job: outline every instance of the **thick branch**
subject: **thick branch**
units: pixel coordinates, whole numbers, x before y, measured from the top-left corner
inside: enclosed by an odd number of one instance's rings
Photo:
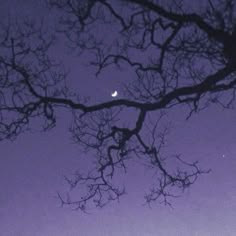
[[[227,32],[217,29],[214,28],[205,22],[202,18],[202,17],[196,14],[180,14],[168,11],[159,5],[155,3],[149,1],[135,0],[127,0],[127,2],[135,3],[142,7],[147,8],[150,10],[155,12],[164,17],[168,19],[182,24],[187,23],[193,23],[197,25],[200,29],[207,33],[209,37],[213,38],[217,41],[222,43],[225,44],[226,39],[230,37],[230,36]]]

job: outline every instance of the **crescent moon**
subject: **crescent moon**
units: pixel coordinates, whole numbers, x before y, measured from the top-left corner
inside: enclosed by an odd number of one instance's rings
[[[118,96],[118,92],[116,91],[115,91],[110,95],[113,97],[114,97]]]

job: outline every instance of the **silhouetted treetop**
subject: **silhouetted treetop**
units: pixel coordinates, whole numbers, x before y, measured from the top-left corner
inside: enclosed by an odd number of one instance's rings
[[[192,185],[200,174],[208,172],[200,169],[197,162],[189,163],[181,159],[179,155],[174,156],[183,167],[171,171],[161,153],[167,131],[162,125],[163,113],[174,106],[185,105],[189,108],[187,117],[213,103],[218,103],[227,108],[233,106],[235,96],[236,76],[236,18],[235,0],[222,0],[195,2],[176,0],[164,1],[152,0],[48,0],[47,3],[57,22],[53,34],[46,32],[43,24],[26,21],[19,24],[5,24],[0,30],[0,140],[14,138],[24,131],[30,128],[31,121],[36,117],[44,119],[43,128],[47,129],[56,125],[56,107],[64,107],[66,112],[72,112],[73,120],[70,130],[75,141],[95,156],[95,163],[90,173],[84,174],[77,172],[74,179],[65,178],[73,189],[81,183],[86,187],[76,201],[58,195],[63,204],[70,204],[83,211],[93,202],[97,207],[102,207],[112,200],[116,200],[126,192],[122,186],[116,186],[113,181],[122,171],[126,172],[127,164],[131,158],[140,158],[158,172],[154,182],[154,186],[145,197],[147,204],[161,198],[167,205],[170,197]],[[67,40],[70,48],[81,57],[89,55],[91,67],[96,67],[96,76],[101,76],[108,67],[117,70],[128,68],[133,70],[133,77],[124,87],[123,95],[118,99],[92,104],[78,94],[74,94],[66,84],[67,74],[62,62],[58,63],[51,55],[50,50],[62,36]],[[133,115],[128,117],[129,125],[125,115],[128,110],[132,110]],[[223,96],[228,91],[227,102]]]

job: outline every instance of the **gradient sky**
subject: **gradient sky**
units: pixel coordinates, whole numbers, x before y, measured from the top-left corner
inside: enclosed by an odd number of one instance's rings
[[[78,146],[71,141],[68,129],[70,122],[69,118],[60,110],[57,127],[46,133],[38,132],[36,127],[34,132],[21,134],[16,141],[1,141],[0,147],[0,236],[88,236],[92,235],[103,236],[128,236],[132,235],[139,236],[232,236],[236,235],[236,226],[235,222],[236,216],[236,144],[236,115],[235,110],[224,110],[218,106],[212,106],[198,114],[194,115],[186,122],[186,112],[179,107],[172,110],[166,119],[172,122],[172,128],[168,140],[168,153],[180,153],[186,158],[193,160],[199,160],[201,167],[213,169],[210,174],[201,176],[195,184],[179,198],[173,201],[173,209],[156,203],[150,208],[143,205],[144,201],[143,197],[149,177],[147,173],[139,167],[134,162],[126,177],[128,195],[123,196],[118,204],[114,202],[103,209],[96,209],[87,214],[64,207],[60,208],[60,202],[55,197],[57,191],[64,192],[69,188],[63,180],[63,176],[73,173],[76,169],[83,168],[86,164],[87,156],[81,152]],[[82,85],[85,94],[91,96],[92,100],[105,100],[110,99],[110,93],[115,89],[119,89],[119,84],[127,79],[128,73],[114,75],[114,71],[109,70],[98,80],[94,78],[93,71],[89,71],[85,68],[76,66],[77,69],[72,71],[71,77],[75,78],[79,74],[80,86]],[[45,14],[41,8],[32,0],[24,0],[12,1],[1,5],[0,15],[5,18],[8,12],[12,15],[33,14],[36,10],[41,15]],[[73,66],[79,63],[81,59],[72,59],[68,63]],[[59,50],[55,55],[61,55]]]

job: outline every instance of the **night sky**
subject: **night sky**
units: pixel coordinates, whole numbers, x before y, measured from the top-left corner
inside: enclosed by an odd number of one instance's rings
[[[87,215],[80,211],[74,211],[69,207],[61,207],[60,202],[57,197],[57,192],[64,193],[69,189],[64,180],[64,176],[69,175],[78,169],[86,168],[92,158],[89,153],[83,153],[78,145],[74,143],[68,130],[72,118],[61,108],[58,113],[57,126],[48,132],[42,132],[36,120],[32,131],[21,134],[15,141],[3,140],[0,144],[0,235],[5,236],[74,236],[78,235],[85,236],[95,235],[100,236],[136,235],[141,236],[186,236],[190,235],[197,236],[236,236],[236,184],[235,180],[236,172],[236,161],[235,157],[236,149],[236,115],[234,109],[224,109],[218,105],[212,105],[199,113],[194,114],[186,121],[187,113],[186,108],[177,106],[169,111],[165,118],[165,122],[171,122],[171,128],[167,138],[167,146],[163,152],[170,153],[179,153],[188,160],[198,160],[201,167],[205,169],[211,169],[211,173],[200,176],[198,180],[178,198],[172,200],[172,207],[161,204],[157,201],[150,207],[144,204],[144,194],[149,188],[148,181],[152,179],[152,175],[139,165],[135,160],[131,162],[126,175],[121,181],[125,182],[128,194],[121,197],[120,202],[112,202],[102,209],[92,208]],[[118,90],[118,98],[122,96],[121,86],[133,77],[129,70],[118,71],[114,68],[110,68],[97,78],[94,76],[95,70],[89,68],[84,65],[84,59],[72,56],[69,51],[65,52],[59,46],[51,53],[56,57],[64,60],[71,71],[68,82],[71,87],[80,89],[81,94],[91,97],[91,102],[97,102],[110,100],[112,91]],[[24,15],[32,16],[37,12],[38,16],[50,18],[40,1],[25,0],[11,1],[1,3],[1,19],[20,17]]]

